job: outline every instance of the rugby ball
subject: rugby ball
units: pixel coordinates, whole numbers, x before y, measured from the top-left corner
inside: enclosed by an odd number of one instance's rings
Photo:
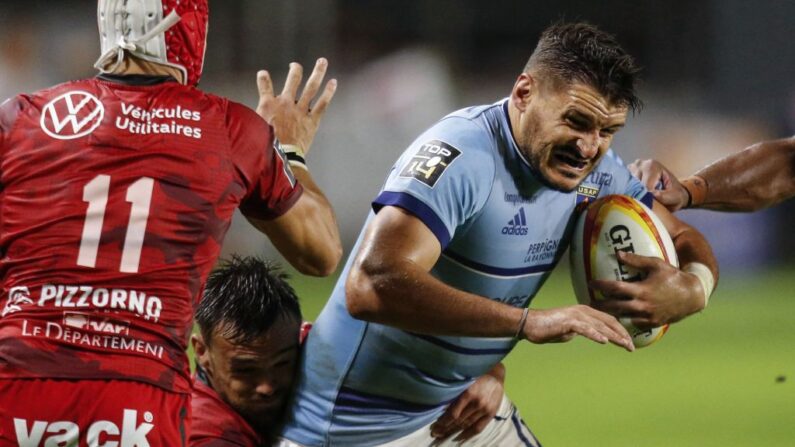
[[[673,241],[659,218],[644,204],[630,197],[621,195],[609,195],[593,202],[578,216],[570,247],[570,269],[574,290],[578,301],[583,304],[588,304],[593,300],[605,299],[601,293],[588,287],[588,282],[593,279],[601,279],[623,281],[638,281],[643,279],[643,273],[618,261],[616,254],[619,251],[631,252],[639,255],[660,258],[677,267],[678,261]],[[645,347],[659,340],[668,329],[668,325],[646,330],[640,330],[631,323],[629,318],[618,319],[631,335],[636,348]]]

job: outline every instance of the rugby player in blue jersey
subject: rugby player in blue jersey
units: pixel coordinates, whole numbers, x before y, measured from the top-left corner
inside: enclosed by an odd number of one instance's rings
[[[508,97],[493,104],[459,110],[440,120],[416,139],[393,166],[342,275],[309,336],[293,407],[279,446],[420,446],[457,444],[456,438],[437,439],[447,431],[432,423],[479,377],[490,372],[522,338],[534,343],[567,341],[579,334],[599,343],[611,342],[632,351],[631,338],[613,316],[583,305],[541,310],[527,308],[569,244],[577,203],[610,194],[626,194],[653,206],[675,242],[682,270],[656,259],[620,254],[621,261],[648,273],[644,281],[633,283],[602,281],[593,284],[621,303],[621,313],[642,327],[674,322],[703,309],[717,277],[717,264],[704,237],[661,207],[609,149],[613,135],[624,125],[628,112],[641,104],[633,91],[638,68],[613,37],[590,25],[560,23],[547,28]],[[472,427],[475,417],[458,422],[466,446],[536,446],[540,445],[506,396],[486,426]]]

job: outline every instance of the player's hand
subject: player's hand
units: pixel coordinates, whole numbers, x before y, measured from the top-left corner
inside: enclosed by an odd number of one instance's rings
[[[602,344],[609,342],[622,347],[629,351],[634,351],[634,345],[630,336],[625,328],[613,316],[585,305],[575,305],[566,307],[541,310],[530,310],[523,330],[525,338],[534,343],[566,342],[578,335],[583,336],[596,342]]]
[[[488,424],[493,420],[498,411],[504,395],[504,368],[503,364],[499,364],[490,371],[476,380],[465,392],[460,395],[456,401],[449,405],[441,417],[431,425],[431,435],[438,440],[442,441],[456,433],[461,432],[453,441],[462,442],[469,439],[483,431]]]
[[[678,321],[704,308],[704,293],[701,283],[695,275],[684,272],[659,258],[641,256],[631,253],[617,252],[620,263],[646,273],[645,279],[637,282],[629,282],[606,280],[592,280],[588,286],[603,293],[607,299],[592,301],[591,306],[616,316],[630,318],[633,325],[641,329],[653,328]]]
[[[300,64],[293,62],[290,66],[283,90],[278,96],[274,96],[273,84],[269,73],[265,70],[257,72],[257,83],[259,95],[259,103],[256,112],[273,126],[277,137],[282,144],[298,145],[307,155],[317,131],[320,121],[335,93],[337,85],[336,78],[328,81],[317,99],[315,98],[321,90],[321,86],[327,70],[328,62],[325,58],[319,58],[299,97],[298,92],[303,77],[303,69]]]
[[[657,200],[672,212],[674,212],[687,206],[688,198],[688,192],[675,176],[663,165],[655,160],[648,160],[636,160],[628,166],[631,173],[641,181]]]

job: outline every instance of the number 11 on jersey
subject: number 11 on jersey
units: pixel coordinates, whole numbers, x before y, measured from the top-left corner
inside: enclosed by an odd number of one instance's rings
[[[128,187],[125,201],[131,203],[131,210],[121,258],[120,271],[126,273],[138,273],[145,232],[149,214],[154,183],[154,179],[147,177],[142,177]],[[94,178],[83,189],[83,201],[88,203],[83,231],[78,255],[77,264],[81,266],[95,268],[106,208],[108,200],[111,176],[102,174]]]

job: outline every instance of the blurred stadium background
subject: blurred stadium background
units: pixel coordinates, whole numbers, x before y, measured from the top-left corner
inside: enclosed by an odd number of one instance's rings
[[[642,95],[647,106],[617,137],[613,146],[626,161],[655,156],[683,176],[715,159],[763,139],[790,136],[795,132],[795,26],[795,2],[783,0],[670,0],[665,2],[617,0],[559,0],[555,2],[494,0],[211,0],[210,39],[203,88],[253,106],[256,102],[254,70],[268,68],[279,85],[291,60],[310,68],[317,56],[327,56],[340,87],[310,154],[310,166],[336,208],[347,251],[351,247],[369,206],[394,159],[420,131],[448,112],[463,106],[492,102],[506,95],[543,29],[551,20],[587,20],[613,33],[645,68]],[[718,254],[723,269],[721,283],[708,310],[673,327],[662,343],[631,355],[580,341],[558,346],[520,346],[508,359],[508,389],[527,421],[547,446],[795,446],[795,199],[781,206],[757,214],[721,214],[689,211],[682,215],[705,233]],[[90,76],[98,51],[94,0],[0,0],[0,98],[67,80]],[[276,258],[271,246],[237,218],[227,237],[224,253],[258,254]],[[308,317],[314,317],[325,302],[332,281],[295,278]],[[548,307],[574,302],[565,269],[556,273],[533,305]]]

